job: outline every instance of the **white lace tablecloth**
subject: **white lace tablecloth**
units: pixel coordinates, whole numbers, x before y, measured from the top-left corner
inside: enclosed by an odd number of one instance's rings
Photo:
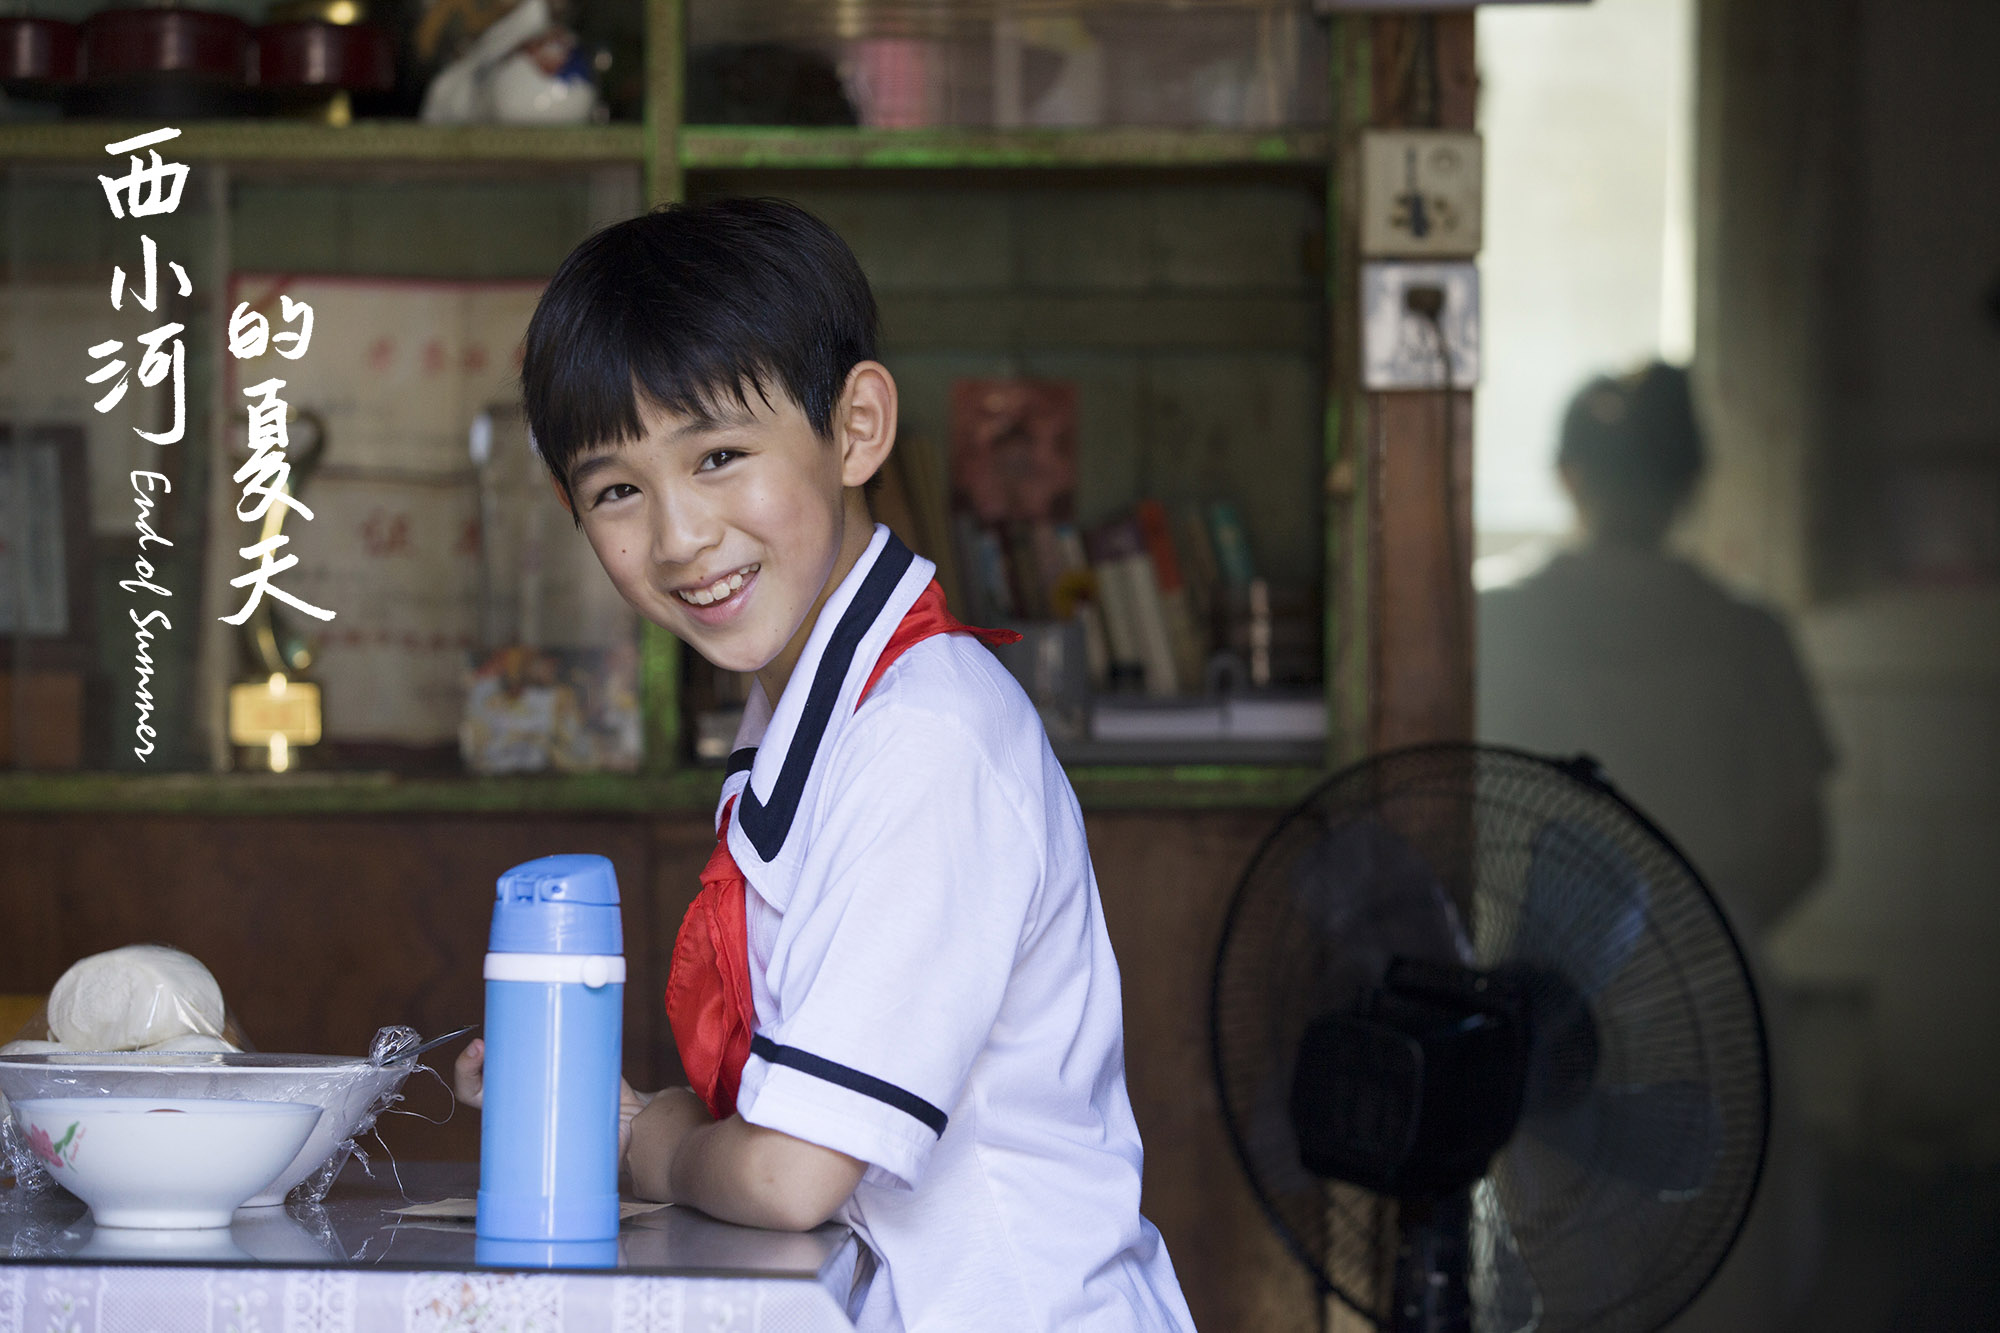
[[[0,1333],[366,1333],[470,1333],[554,1333],[571,1330],[605,1333],[808,1333],[851,1328],[824,1286],[794,1281],[564,1273],[332,1271],[11,1265],[0,1268]]]

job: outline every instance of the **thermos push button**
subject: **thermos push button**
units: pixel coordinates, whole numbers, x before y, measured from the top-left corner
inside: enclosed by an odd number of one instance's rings
[[[583,960],[581,971],[581,983],[592,990],[601,988],[609,982],[611,969],[608,960],[601,956],[590,956]]]

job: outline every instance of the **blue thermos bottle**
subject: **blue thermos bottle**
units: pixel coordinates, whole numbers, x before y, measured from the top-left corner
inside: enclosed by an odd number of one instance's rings
[[[499,877],[485,968],[485,1059],[476,1232],[481,1239],[545,1242],[606,1241],[616,1237],[620,1219],[617,1179],[624,959],[617,883],[611,862],[600,855],[556,855],[518,865]]]

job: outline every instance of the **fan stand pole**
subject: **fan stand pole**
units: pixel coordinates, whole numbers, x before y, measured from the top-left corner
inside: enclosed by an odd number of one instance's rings
[[[1469,1190],[1426,1204],[1405,1201],[1398,1211],[1398,1238],[1390,1317],[1387,1324],[1389,1333],[1472,1333],[1472,1312],[1467,1276],[1470,1270],[1472,1201]]]

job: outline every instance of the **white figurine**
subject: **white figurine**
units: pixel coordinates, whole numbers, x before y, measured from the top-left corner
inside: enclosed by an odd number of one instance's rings
[[[428,123],[576,124],[591,120],[600,103],[587,61],[582,59],[573,33],[554,22],[547,0],[524,0],[480,33],[460,56],[443,67],[427,87],[420,115]]]

